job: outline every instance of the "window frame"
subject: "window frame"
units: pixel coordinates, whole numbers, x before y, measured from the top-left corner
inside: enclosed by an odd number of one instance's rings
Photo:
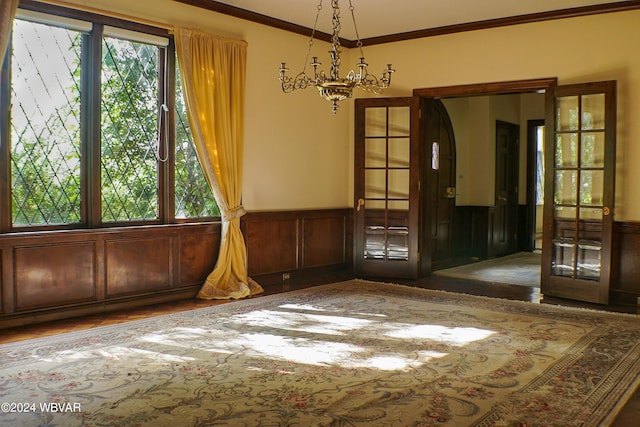
[[[220,216],[176,218],[176,183],[175,179],[176,153],[176,69],[177,65],[173,35],[166,29],[93,13],[27,0],[20,0],[19,9],[79,20],[92,24],[92,31],[82,34],[83,42],[81,57],[81,91],[80,100],[81,120],[80,213],[81,221],[77,223],[60,224],[14,225],[12,207],[11,146],[11,129],[10,125],[11,115],[11,38],[1,67],[0,84],[0,171],[0,233],[11,232],[27,232],[49,230],[90,229],[220,221]],[[101,204],[101,78],[103,31],[105,26],[167,39],[167,47],[157,45],[159,65],[158,82],[158,108],[164,102],[168,105],[167,123],[159,129],[160,140],[167,138],[168,153],[164,152],[165,147],[160,143],[159,158],[166,157],[167,161],[156,160],[157,170],[157,218],[146,220],[103,222]],[[208,185],[205,180],[202,185]]]

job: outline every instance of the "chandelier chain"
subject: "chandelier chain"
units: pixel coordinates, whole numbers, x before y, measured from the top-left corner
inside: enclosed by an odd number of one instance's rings
[[[320,0],[317,6],[317,11],[312,31],[311,36],[308,43],[308,48],[306,56],[303,67],[302,73],[305,73],[307,64],[309,63],[309,58],[311,54],[312,47],[314,43],[314,39],[318,21],[322,8],[322,4],[323,0]]]
[[[362,48],[363,44],[360,38],[359,34],[355,17],[354,8],[351,0],[349,0],[349,9],[351,13],[353,23],[356,36],[356,41],[357,39],[356,45],[359,49],[360,53],[361,58],[362,57],[364,56]]]
[[[338,4],[338,0],[332,0],[332,5],[333,11],[332,22],[333,30],[331,39],[332,45],[330,53],[331,57],[331,68],[330,75],[332,80],[336,80],[339,79],[340,56],[340,44],[339,33],[341,29],[340,18],[340,10]]]

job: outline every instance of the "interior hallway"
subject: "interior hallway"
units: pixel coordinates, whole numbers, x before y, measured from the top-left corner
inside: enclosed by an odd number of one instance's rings
[[[456,267],[435,271],[433,274],[437,276],[441,276],[498,283],[511,284],[540,288],[540,276],[541,256],[541,252],[520,252],[506,256],[480,261]]]

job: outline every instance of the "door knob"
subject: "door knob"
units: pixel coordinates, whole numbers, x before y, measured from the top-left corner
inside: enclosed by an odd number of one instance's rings
[[[451,199],[456,197],[456,187],[447,187],[445,190],[445,198],[449,198]]]
[[[359,211],[360,211],[362,206],[364,206],[365,202],[365,200],[361,198],[357,200],[357,206],[356,210]]]

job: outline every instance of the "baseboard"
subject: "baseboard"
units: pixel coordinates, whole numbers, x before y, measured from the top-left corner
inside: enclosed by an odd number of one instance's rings
[[[320,284],[337,282],[354,278],[353,270],[346,264],[338,264],[331,266],[320,267],[277,273],[251,276],[253,280],[260,284],[265,290],[265,292],[271,292],[276,291],[278,292],[287,291],[292,284],[298,287],[308,285],[310,286]]]
[[[22,313],[0,316],[0,330],[15,327],[30,325],[77,317],[103,314],[128,309],[137,308],[157,304],[196,298],[197,293],[201,286],[197,285],[161,293],[155,293],[147,295],[139,295],[112,300],[72,305]]]

